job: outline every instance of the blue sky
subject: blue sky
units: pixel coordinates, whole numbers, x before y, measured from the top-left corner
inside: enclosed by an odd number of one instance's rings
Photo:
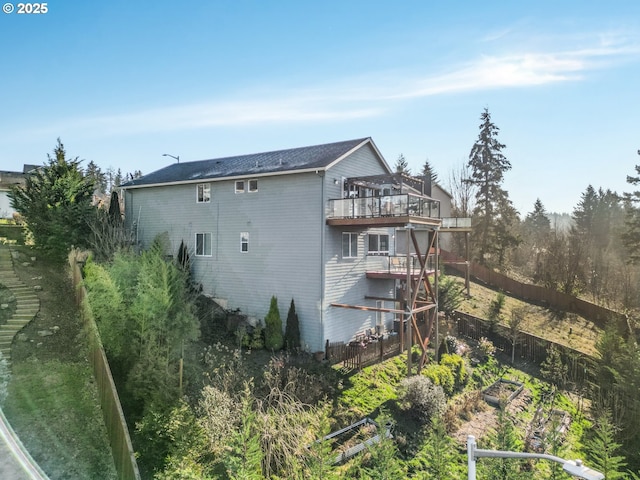
[[[169,163],[168,153],[187,161],[280,149],[371,136],[391,166],[402,152],[415,172],[428,158],[446,187],[451,171],[463,165],[477,136],[482,110],[488,107],[512,166],[503,183],[520,214],[530,212],[538,196],[549,211],[570,212],[588,185],[630,192],[626,179],[640,159],[635,153],[640,147],[640,1],[439,2],[433,1],[220,1],[89,2],[47,1],[48,14],[0,14],[0,84],[3,94],[0,106],[0,170],[21,170],[23,163],[42,164],[60,136],[70,155],[125,171],[151,172]]]

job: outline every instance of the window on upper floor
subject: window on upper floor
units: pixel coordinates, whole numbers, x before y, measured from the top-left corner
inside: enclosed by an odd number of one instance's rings
[[[212,256],[212,237],[211,233],[196,233],[196,241],[195,256]]]
[[[248,183],[248,191],[251,192],[257,192],[258,190],[258,180],[249,180]]]
[[[211,198],[210,191],[210,184],[206,183],[208,184],[198,184],[197,187],[197,203],[209,203]]]
[[[235,182],[235,193],[244,193],[245,191],[245,182],[242,180],[240,180]]]
[[[342,258],[356,258],[358,255],[358,233],[348,232],[342,232]]]
[[[389,255],[389,234],[368,234],[368,255]]]
[[[247,232],[241,232],[240,235],[240,239],[241,253],[247,253],[249,250],[249,233]]]

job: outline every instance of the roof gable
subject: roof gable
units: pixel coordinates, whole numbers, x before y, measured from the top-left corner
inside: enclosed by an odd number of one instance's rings
[[[209,180],[247,176],[259,176],[273,174],[293,173],[308,170],[324,170],[366,142],[372,143],[370,137],[352,140],[319,145],[245,155],[189,162],[176,163],[123,184],[125,188],[177,183],[186,183]]]

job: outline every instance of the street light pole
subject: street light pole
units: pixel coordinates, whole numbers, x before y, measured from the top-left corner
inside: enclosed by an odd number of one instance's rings
[[[177,162],[178,164],[180,160],[179,156],[175,156],[170,154],[165,154],[167,153],[161,155],[163,156],[170,157],[178,161]]]
[[[584,466],[581,460],[566,460],[552,455],[492,450],[477,449],[474,435],[468,435],[467,440],[468,472],[468,480],[476,480],[476,459],[481,457],[504,458],[518,458],[541,459],[552,461],[563,465],[563,470],[569,474],[587,480],[601,480],[606,477],[600,472]]]

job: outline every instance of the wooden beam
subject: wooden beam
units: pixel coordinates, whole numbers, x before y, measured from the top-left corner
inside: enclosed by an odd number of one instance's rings
[[[344,304],[332,303],[331,306],[343,308],[353,309],[367,311],[383,312],[392,313],[397,313],[406,314],[406,311],[397,309],[362,306]]]

